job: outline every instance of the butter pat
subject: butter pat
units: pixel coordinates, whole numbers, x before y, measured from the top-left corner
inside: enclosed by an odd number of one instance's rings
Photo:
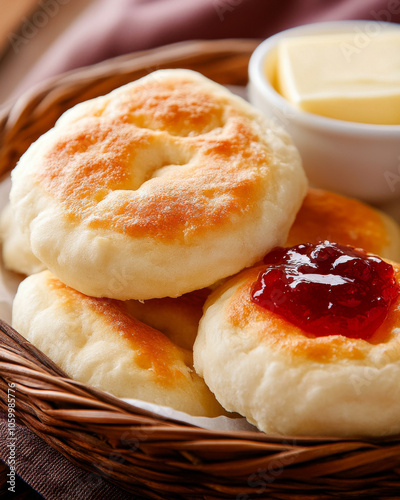
[[[276,75],[276,83],[278,92],[298,108],[316,114],[337,119],[356,122],[378,124],[400,124],[400,30],[369,35],[365,34],[361,44],[356,33],[344,33],[287,38],[280,43],[277,50]]]

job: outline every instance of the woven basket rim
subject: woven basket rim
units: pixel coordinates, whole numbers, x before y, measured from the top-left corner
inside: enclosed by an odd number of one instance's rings
[[[0,410],[5,411],[8,382],[12,381],[16,385],[17,416],[20,421],[74,463],[91,472],[99,472],[99,464],[93,468],[93,462],[107,460],[107,453],[115,455],[117,450],[128,464],[120,468],[113,462],[113,474],[102,473],[108,480],[131,492],[141,491],[143,498],[158,498],[157,494],[174,478],[177,483],[169,486],[172,496],[168,495],[160,498],[192,498],[235,498],[232,494],[242,498],[255,489],[246,487],[250,477],[257,477],[260,482],[271,465],[285,463],[285,477],[273,483],[273,488],[266,496],[258,495],[253,498],[274,498],[273,491],[287,494],[287,489],[297,488],[300,493],[276,498],[303,498],[318,499],[336,483],[347,488],[342,494],[356,491],[362,482],[361,494],[366,492],[365,486],[372,469],[375,471],[374,486],[378,492],[396,492],[400,486],[397,470],[400,460],[400,436],[376,439],[270,436],[257,432],[208,430],[184,423],[134,407],[113,396],[70,379],[49,359],[4,322],[0,320]],[[134,441],[143,441],[137,450],[142,461],[144,452],[150,456],[150,463],[139,471],[145,476],[137,479],[135,464],[138,460],[136,455],[115,446],[128,431]],[[191,489],[179,483],[181,473],[193,474]],[[151,456],[155,449],[162,458],[173,471],[167,471]],[[234,483],[228,488],[227,482],[234,481],[236,475],[244,475],[245,481]],[[161,477],[148,488],[148,477],[154,474]],[[169,450],[180,455],[166,460],[164,456]],[[211,453],[218,457],[210,462],[206,456]],[[190,493],[193,483],[199,494]],[[318,495],[313,497],[313,491],[319,485]],[[130,480],[120,478],[123,472]],[[304,484],[304,477],[310,482]],[[133,470],[130,478],[130,466]]]
[[[56,385],[61,381],[63,388],[76,392],[77,397],[86,397],[104,403],[104,408],[108,407],[121,414],[134,412],[143,416],[159,421],[161,425],[175,425],[198,430],[198,432],[211,437],[225,437],[258,441],[265,441],[278,443],[292,441],[303,446],[316,443],[335,442],[353,442],[370,444],[400,442],[400,434],[373,438],[353,437],[319,436],[273,435],[258,431],[228,430],[219,430],[209,429],[181,421],[171,417],[160,415],[150,410],[144,409],[106,392],[72,379],[49,358],[41,351],[23,337],[6,322],[0,319],[0,374],[5,362],[10,364],[8,372],[24,377],[28,374],[31,378],[43,379],[43,373],[47,382]],[[23,366],[23,371],[19,370]],[[80,406],[83,401],[79,401]]]
[[[13,160],[9,160],[9,143],[14,144],[17,136],[29,122],[35,119],[37,111],[44,113],[50,106],[52,99],[56,101],[65,99],[68,103],[69,94],[75,94],[84,87],[85,89],[94,83],[98,84],[112,75],[116,77],[137,72],[147,74],[157,69],[168,67],[181,67],[176,64],[182,62],[184,68],[192,58],[203,60],[206,65],[207,58],[214,58],[220,60],[229,55],[234,57],[238,55],[245,57],[251,53],[261,41],[260,39],[238,39],[233,38],[216,40],[193,40],[178,42],[163,46],[127,54],[105,60],[95,64],[74,69],[46,79],[32,86],[15,99],[11,98],[0,106],[0,176],[13,168],[16,162],[27,147],[19,148],[17,155],[11,155]],[[28,145],[46,130],[41,129],[40,134],[29,135]],[[82,100],[102,94],[94,94]],[[47,99],[50,93],[50,103]],[[65,106],[62,111],[69,108]]]
[[[372,492],[378,497],[395,498],[400,488],[400,435],[373,439],[356,438],[271,436],[260,432],[208,430],[168,418],[137,408],[115,397],[70,379],[49,359],[0,319],[0,409],[6,410],[7,385],[10,380],[17,384],[18,392],[17,416],[21,422],[74,463],[89,471],[98,473],[128,491],[139,493],[145,498],[279,498],[318,499]],[[62,112],[83,97],[87,99],[161,67],[190,67],[221,83],[235,85],[245,85],[247,81],[247,66],[250,55],[261,40],[231,39],[181,42],[164,47],[126,55],[48,79],[0,109],[0,175],[8,172],[31,142],[50,127]],[[133,449],[121,439],[127,431],[138,444]],[[265,480],[265,471],[284,463],[277,474]],[[263,490],[260,494],[249,479],[254,476],[262,482]],[[117,449],[124,463],[119,463],[109,457]]]

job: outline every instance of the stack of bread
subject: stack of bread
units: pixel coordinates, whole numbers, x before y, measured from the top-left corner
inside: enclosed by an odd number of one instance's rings
[[[302,330],[284,318],[251,300],[252,288],[263,265],[261,260],[277,247],[334,242],[394,261],[400,257],[400,231],[396,224],[384,214],[360,202],[308,187],[298,152],[287,134],[265,119],[255,108],[223,87],[190,70],[161,70],[103,96],[77,105],[62,116],[53,128],[32,144],[13,171],[10,204],[3,212],[1,223],[3,259],[7,268],[29,276],[20,284],[13,306],[13,326],[73,378],[122,398],[140,399],[195,415],[212,416],[238,412],[263,431],[274,434],[321,435],[379,435],[400,432],[400,341],[400,299],[395,296],[379,330],[381,336],[364,339],[335,334],[320,336]],[[400,267],[392,263],[396,283],[400,282]]]

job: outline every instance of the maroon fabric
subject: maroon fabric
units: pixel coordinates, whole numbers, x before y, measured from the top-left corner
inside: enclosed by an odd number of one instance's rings
[[[76,67],[92,64],[117,55],[189,39],[252,38],[265,38],[280,30],[307,23],[335,20],[354,19],[368,19],[381,21],[400,22],[400,0],[215,0],[96,0],[57,41],[47,52],[23,82],[22,87],[26,88],[43,79]]]

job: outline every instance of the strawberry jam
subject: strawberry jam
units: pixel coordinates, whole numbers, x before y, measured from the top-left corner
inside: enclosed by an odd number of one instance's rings
[[[386,317],[389,308],[399,294],[399,287],[395,280],[393,267],[376,256],[371,256],[360,250],[347,246],[326,241],[318,244],[302,244],[289,248],[276,248],[266,255],[264,262],[267,266],[266,270],[260,274],[252,289],[252,300],[257,304],[283,317],[291,323],[316,336],[341,335],[352,338],[369,339]]]

